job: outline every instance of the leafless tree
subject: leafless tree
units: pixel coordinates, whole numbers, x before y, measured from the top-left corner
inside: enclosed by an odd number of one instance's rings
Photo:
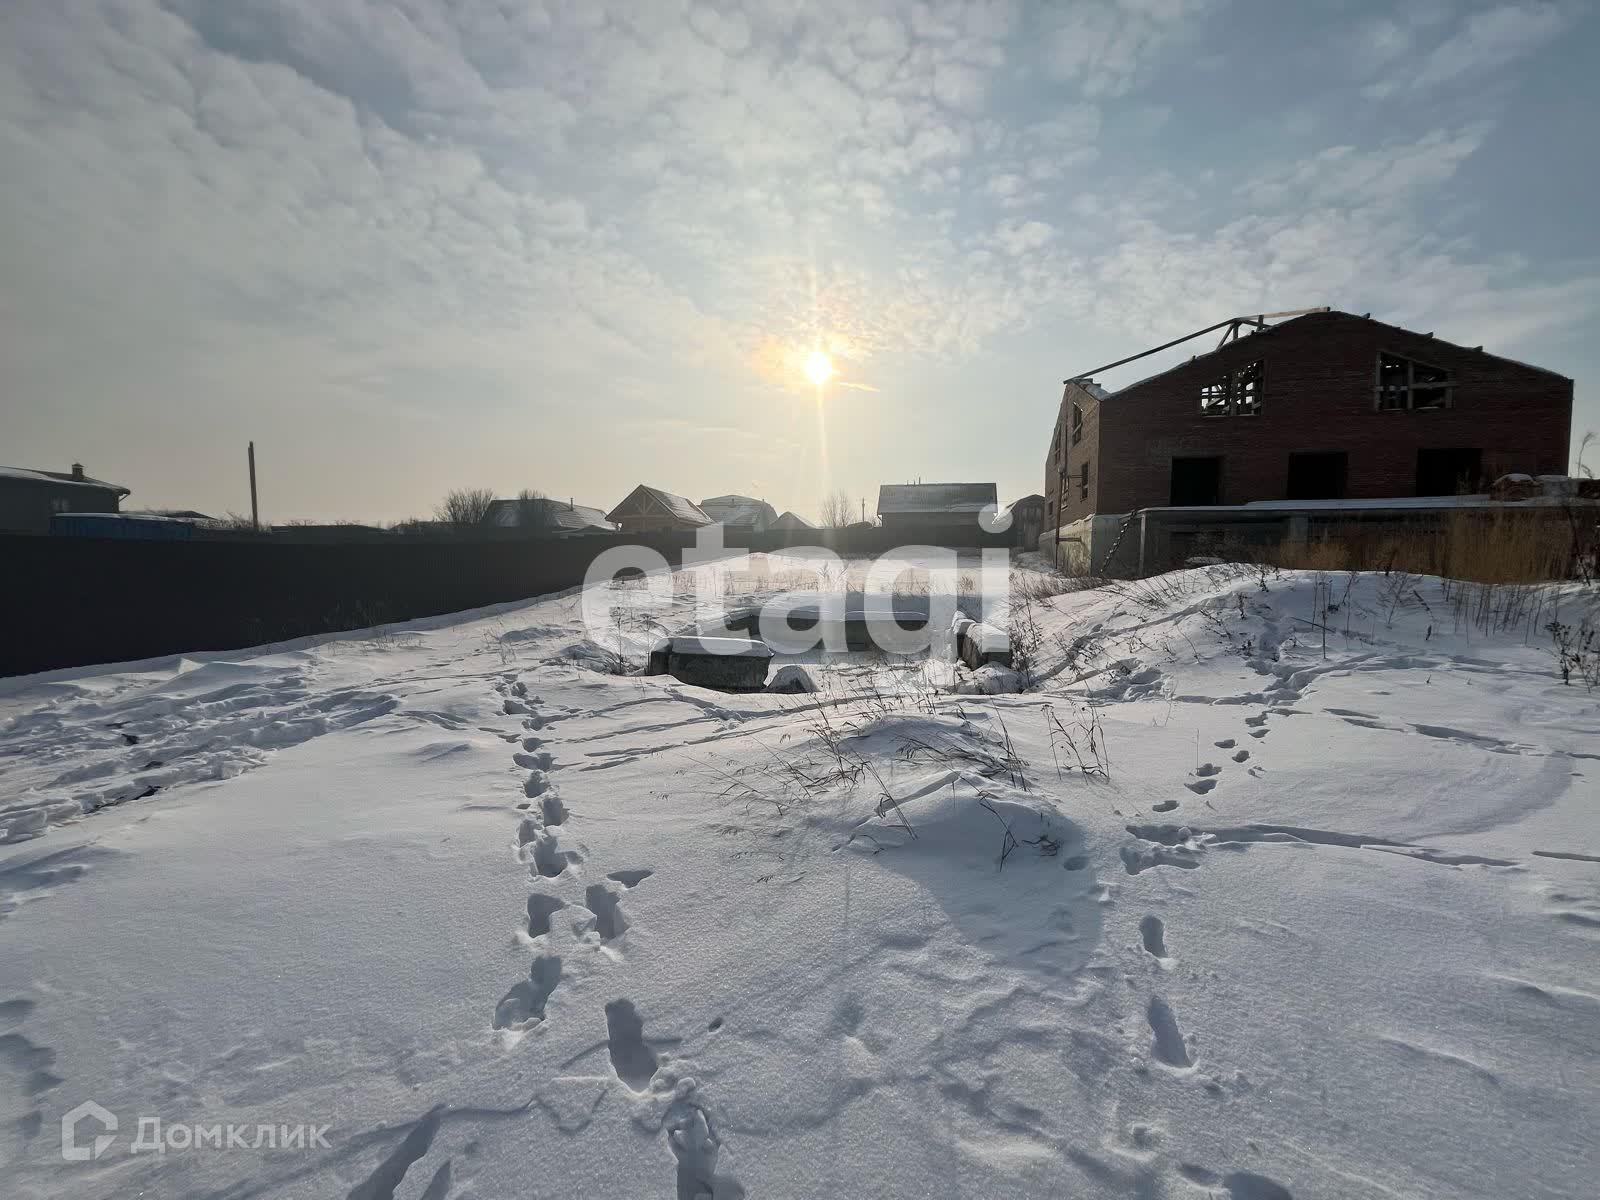
[[[536,489],[525,488],[518,494],[518,527],[524,530],[540,530],[554,526],[553,514],[544,494]]]
[[[839,528],[852,524],[855,519],[855,509],[851,497],[842,488],[823,497],[820,507],[821,523],[823,527]]]
[[[1595,478],[1594,471],[1583,462],[1584,458],[1591,445],[1597,441],[1597,433],[1591,430],[1586,432],[1581,439],[1576,457],[1575,476],[1583,478]]]
[[[453,489],[436,507],[435,511],[439,520],[457,528],[465,528],[480,525],[494,499],[493,491],[485,488]]]

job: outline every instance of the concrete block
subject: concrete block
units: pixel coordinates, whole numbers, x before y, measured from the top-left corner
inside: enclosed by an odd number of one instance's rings
[[[788,664],[779,667],[766,687],[767,692],[782,694],[792,694],[815,693],[818,689],[816,681],[805,667],[797,664]]]
[[[996,663],[1009,668],[1012,664],[1012,652],[1008,636],[1004,631],[980,622],[974,622],[958,634],[958,652],[963,662],[970,668],[975,670],[987,663]]]
[[[764,689],[773,651],[763,643],[743,639],[708,637],[675,637],[670,640],[667,655],[667,673],[682,682],[710,689],[732,692],[756,692]]]
[[[671,639],[663,637],[657,639],[652,645],[649,653],[646,671],[646,675],[659,675],[668,673]]]

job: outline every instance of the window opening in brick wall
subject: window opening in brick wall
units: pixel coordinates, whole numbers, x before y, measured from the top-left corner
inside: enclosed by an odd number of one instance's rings
[[[1226,416],[1230,415],[1253,416],[1261,412],[1263,385],[1263,363],[1258,359],[1202,386],[1200,394],[1200,412],[1207,416]]]
[[[1427,411],[1449,408],[1453,400],[1453,380],[1448,370],[1386,352],[1380,352],[1377,364],[1375,396],[1375,407],[1381,411]]]

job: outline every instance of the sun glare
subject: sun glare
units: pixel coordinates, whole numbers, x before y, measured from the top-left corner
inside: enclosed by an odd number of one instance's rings
[[[821,350],[813,350],[805,361],[804,370],[807,377],[814,385],[820,387],[833,375],[833,364],[829,356]]]

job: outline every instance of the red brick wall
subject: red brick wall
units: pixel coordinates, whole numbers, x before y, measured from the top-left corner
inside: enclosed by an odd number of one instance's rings
[[[1100,510],[1097,506],[1100,486],[1100,469],[1097,461],[1100,432],[1100,402],[1094,395],[1077,384],[1069,383],[1065,387],[1051,441],[1052,450],[1056,446],[1055,433],[1059,431],[1061,454],[1047,453],[1045,468],[1046,530],[1054,529]],[[1082,407],[1084,418],[1082,440],[1075,446],[1071,440],[1071,407],[1074,402]],[[1090,465],[1088,499],[1082,499],[1080,480],[1082,465]],[[1066,476],[1064,490],[1060,487],[1064,471]]]
[[[1064,431],[1071,397],[1085,404],[1085,438],[1078,447],[1067,446],[1067,470],[1073,474],[1084,457],[1091,460],[1090,502],[1079,502],[1074,473],[1063,511],[1067,522],[1093,511],[1112,513],[1169,503],[1171,462],[1174,456],[1222,455],[1222,503],[1286,499],[1288,455],[1296,451],[1344,451],[1348,456],[1346,494],[1350,499],[1414,495],[1418,448],[1482,448],[1485,473],[1565,473],[1568,464],[1573,386],[1569,379],[1360,317],[1331,312],[1300,318],[1225,346],[1220,351],[1117,393],[1102,404],[1070,384],[1057,419]],[[1377,411],[1374,406],[1376,360],[1382,350],[1449,370],[1454,378],[1453,407],[1438,411]],[[1198,409],[1201,385],[1258,358],[1265,362],[1260,415],[1203,417]],[[1056,500],[1057,464],[1046,456],[1046,500]]]

